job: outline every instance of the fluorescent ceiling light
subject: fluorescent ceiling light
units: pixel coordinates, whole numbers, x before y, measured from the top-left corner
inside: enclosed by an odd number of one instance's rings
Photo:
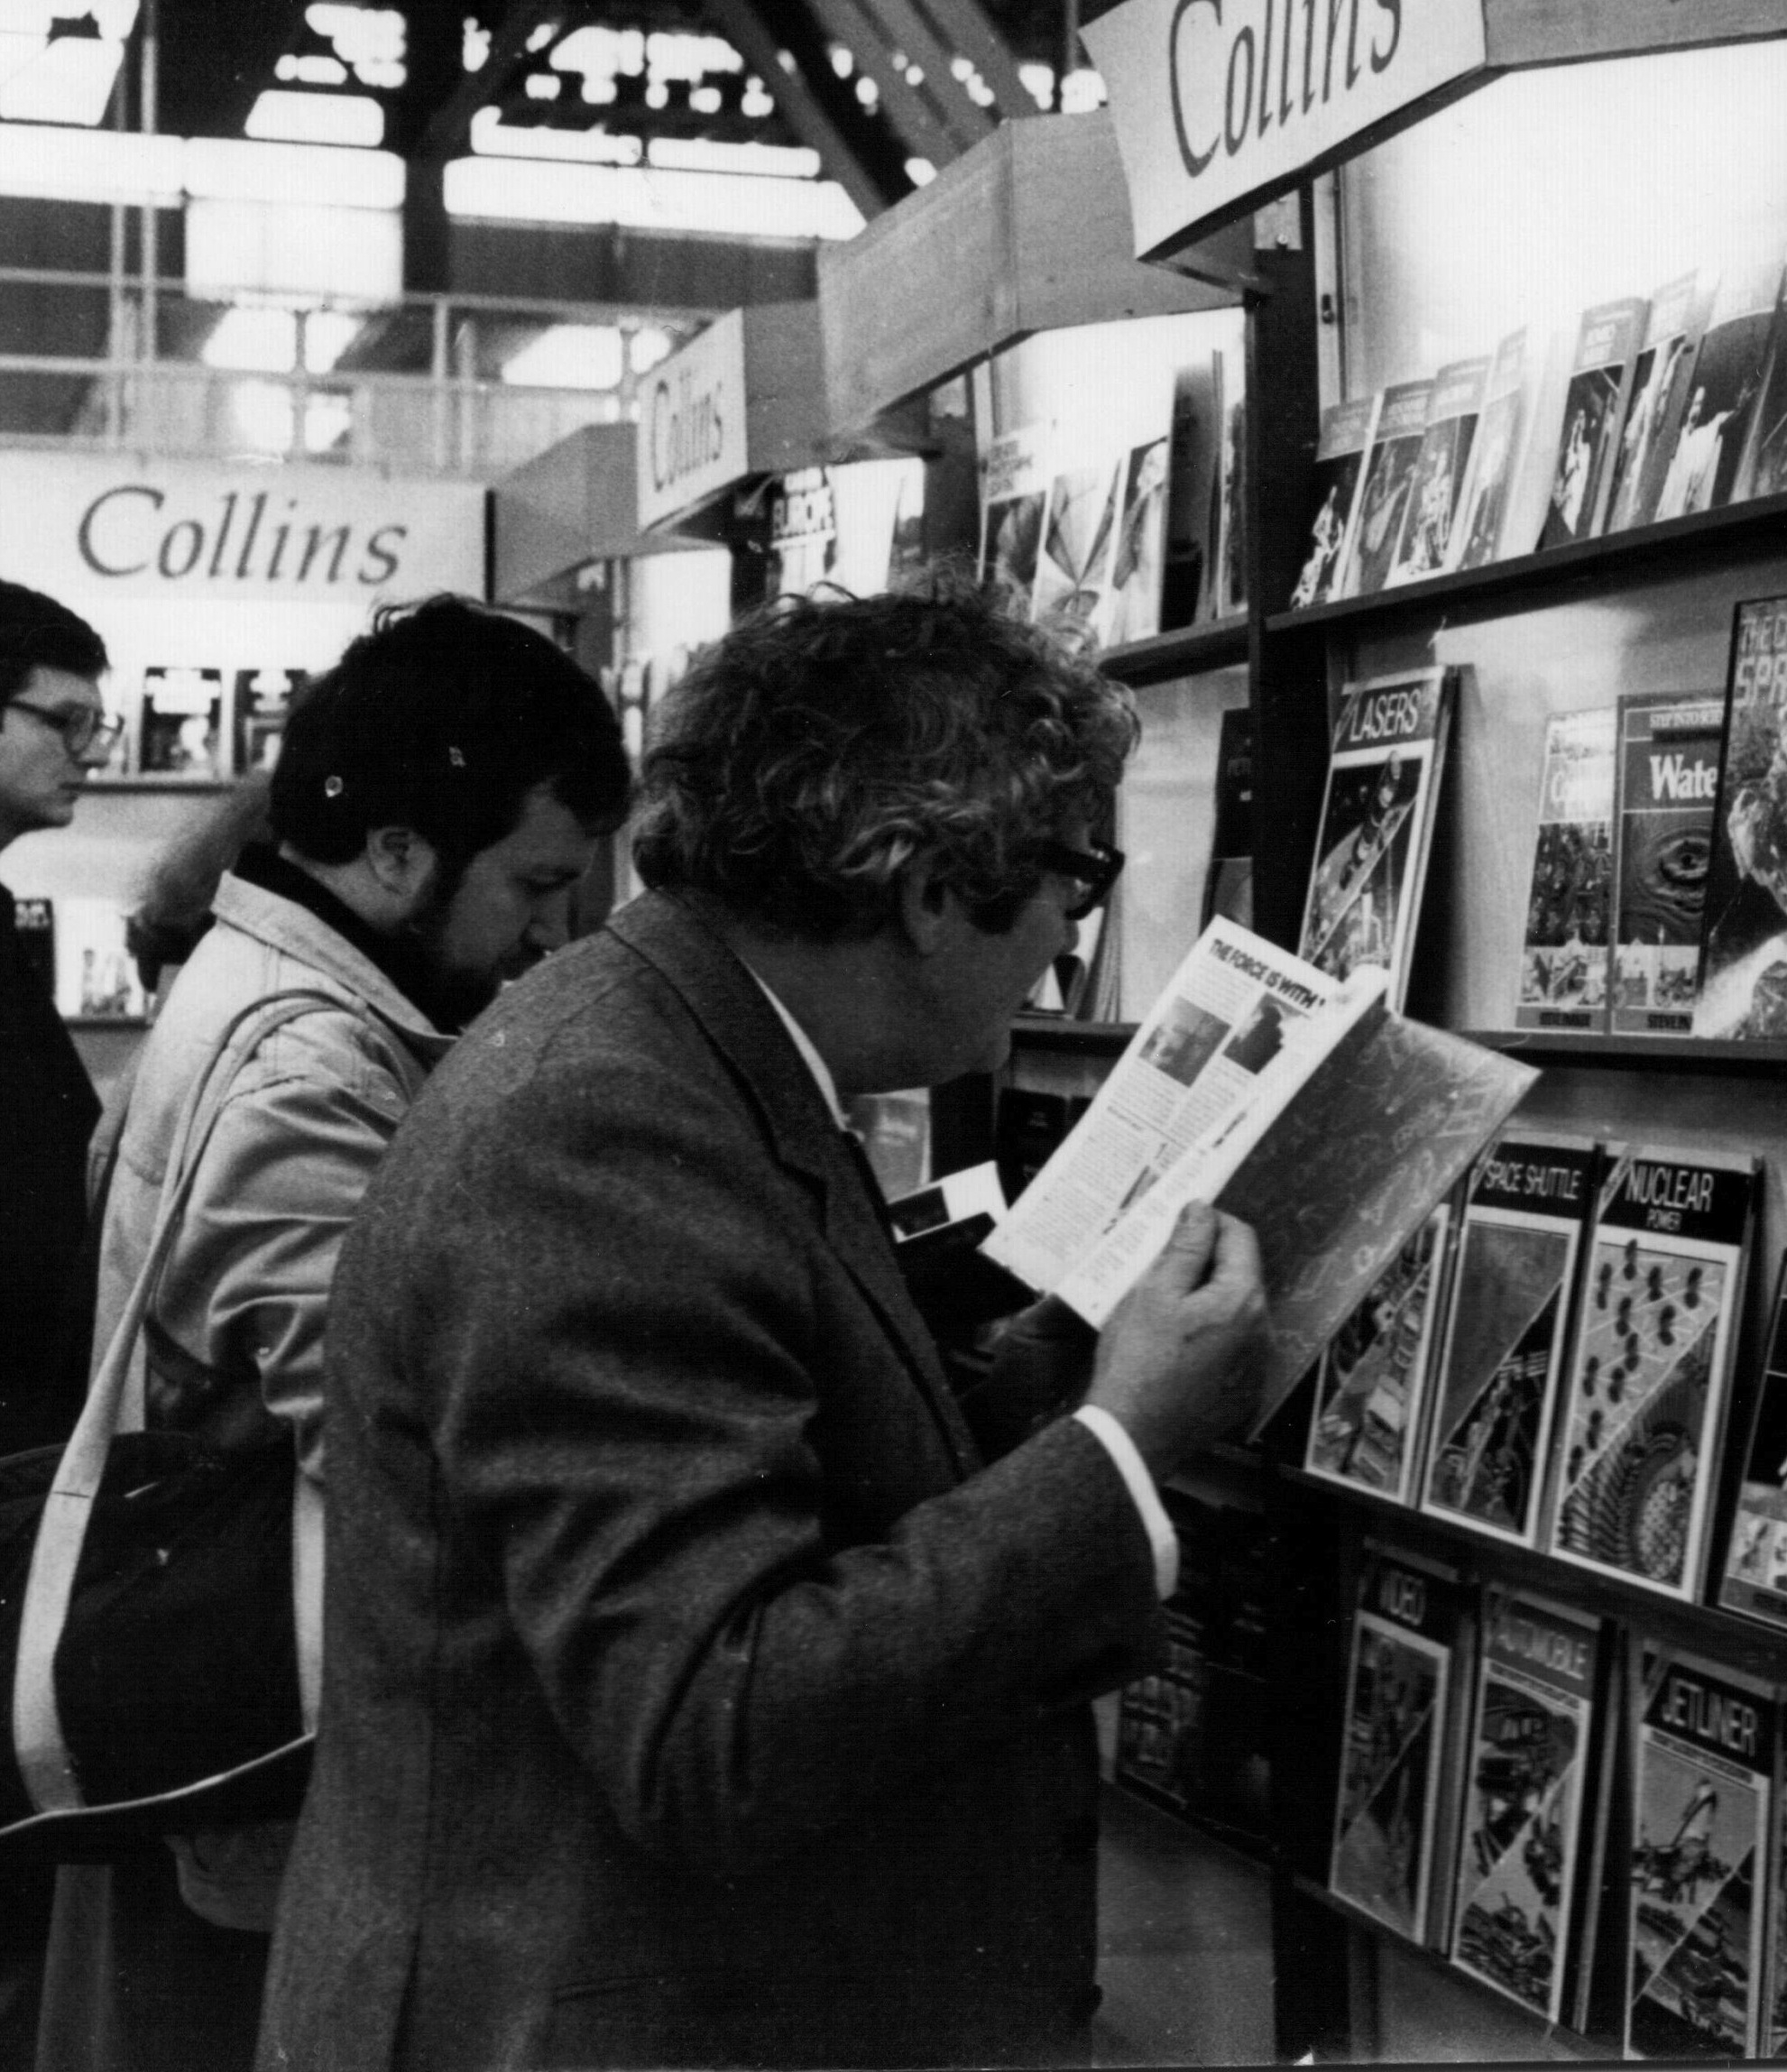
[[[205,364],[220,370],[267,373],[290,373],[296,363],[296,318],[291,310],[268,307],[236,307],[226,311],[203,344],[199,357]]]
[[[707,139],[659,137],[650,141],[648,155],[651,165],[686,170],[741,173],[806,180],[817,179],[823,169],[819,152],[806,147],[780,146],[745,142],[729,143]]]
[[[338,59],[314,53],[300,54],[287,52],[279,58],[275,66],[275,77],[283,81],[291,80],[311,87],[340,87],[348,84],[348,69]]]
[[[549,327],[502,364],[500,379],[507,384],[567,389],[609,390],[619,386],[624,368],[624,342],[621,331],[613,326],[566,324]]]
[[[384,114],[379,104],[366,96],[322,92],[290,92],[273,88],[261,91],[244,125],[248,138],[264,141],[283,141],[337,146],[376,147],[383,141]]]
[[[304,326],[304,364],[307,372],[315,374],[328,373],[363,327],[360,318],[338,310],[317,310],[308,313]]]
[[[183,180],[189,194],[222,199],[287,202],[299,197],[305,204],[388,209],[402,207],[405,165],[391,152],[296,143],[196,138],[184,141]]]
[[[852,238],[862,226],[863,217],[843,189],[834,181],[775,180],[716,173],[615,168],[488,157],[454,160],[444,168],[443,195],[448,216],[499,220],[613,225],[676,233],[804,240]]]
[[[182,198],[183,140],[177,137],[0,122],[0,196],[177,207]]]
[[[250,293],[290,303],[375,307],[399,299],[401,292],[401,220],[400,211],[318,206],[301,202],[232,202],[200,197],[192,198],[185,210],[186,281],[189,293],[201,299],[233,300]]]
[[[60,37],[51,43],[38,35],[18,33],[0,30],[0,118],[94,126],[104,118],[123,55],[123,44],[99,37]]]
[[[644,141],[637,135],[610,133],[603,129],[567,130],[543,125],[504,125],[499,109],[489,106],[475,112],[468,127],[469,140],[475,154],[622,165],[639,165],[644,155]]]

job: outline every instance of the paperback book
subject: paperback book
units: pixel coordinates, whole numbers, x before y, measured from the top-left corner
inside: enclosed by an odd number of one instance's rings
[[[1215,780],[1211,855],[1204,883],[1202,922],[1205,925],[1219,914],[1246,928],[1252,925],[1253,825],[1252,821],[1252,731],[1250,712],[1245,706],[1226,708],[1220,722]]]
[[[1317,1366],[1313,1407],[1303,1466],[1313,1475],[1402,1504],[1414,1500],[1419,1441],[1447,1285],[1453,1207],[1450,1200],[1442,1203],[1407,1241],[1324,1350]]]
[[[1612,936],[1613,980],[1610,1027],[1615,1034],[1689,1035],[1692,1032],[1718,769],[1724,734],[1726,704],[1720,692],[1631,694],[1619,699],[1616,781]]]
[[[1535,1595],[1492,1587],[1484,1602],[1451,1956],[1456,1966],[1551,2021],[1566,2019],[1567,1989],[1581,1968],[1585,1865],[1594,1854],[1589,1829],[1599,1808],[1595,1776],[1600,1762],[1608,1646],[1600,1621]]]
[[[1604,1184],[1590,1244],[1563,1414],[1557,1493],[1547,1550],[1560,1559],[1688,1604],[1698,1601],[1704,1582],[1713,1491],[1726,1421],[1731,1366],[1755,1216],[1756,1168],[1754,1158],[1709,1150],[1648,1146],[1620,1151]]]
[[[1202,355],[1179,370],[1174,381],[1171,424],[1171,447],[1165,529],[1161,623],[1164,628],[1176,628],[1216,616],[1215,543],[1219,536],[1220,458],[1221,423],[1213,360]]]
[[[1548,508],[1539,541],[1541,550],[1598,536],[1604,530],[1617,452],[1645,324],[1647,306],[1642,298],[1627,298],[1590,308],[1581,317],[1568,387]]]
[[[1161,1249],[1186,1201],[1213,1202],[1254,1226],[1270,1312],[1262,1348],[1261,1423],[1269,1418],[1533,1082],[1532,1069],[1457,1036],[1390,1013],[1381,971],[1367,969],[1342,981],[1220,917],[1206,929],[1160,995],[1077,1126],[987,1242],[988,1253],[1032,1288],[1058,1295],[1095,1328]]]
[[[1655,514],[1664,520],[1731,502],[1750,423],[1760,392],[1782,281],[1782,262],[1778,253],[1728,266],[1719,281],[1695,363],[1687,401]]]
[[[1214,355],[1222,430],[1220,463],[1215,609],[1217,617],[1230,617],[1247,611],[1247,463],[1245,359],[1240,350],[1221,347]]]
[[[1751,410],[1733,488],[1732,501],[1738,502],[1787,493],[1787,275],[1784,272],[1756,400]]]
[[[1339,595],[1362,484],[1365,459],[1372,439],[1382,399],[1381,392],[1330,407],[1322,412],[1313,476],[1309,551],[1289,600],[1293,610],[1316,604]]]
[[[1753,1617],[1787,1633],[1787,1252],[1783,1254],[1775,1281],[1768,1338],[1752,1414],[1749,1441],[1737,1492],[1718,1600],[1725,1609]]]
[[[1630,1883],[1630,1966],[1625,2041],[1629,2055],[1674,2060],[1753,2057],[1757,2049],[1764,1969],[1765,1914],[1773,1828],[1779,1704],[1769,1686],[1721,1665],[1647,1644],[1642,1652],[1634,1780],[1633,1843]]]
[[[137,719],[137,775],[203,780],[216,780],[225,775],[226,741],[222,672],[214,668],[152,667],[143,672]]]
[[[1434,380],[1403,524],[1387,579],[1394,585],[1440,573],[1451,566],[1455,520],[1462,508],[1462,495],[1488,376],[1489,360],[1481,357],[1459,362],[1442,369]]]
[[[1434,385],[1432,376],[1386,388],[1366,463],[1348,564],[1340,585],[1340,594],[1370,594],[1382,590],[1387,582],[1411,500]]]
[[[1424,883],[1456,687],[1452,672],[1428,668],[1348,686],[1343,689],[1332,741],[1316,855],[1302,925],[1300,954],[1339,979],[1364,967],[1380,967],[1388,973],[1390,1003],[1399,1009],[1405,996],[1414,935]]]
[[[1474,1649],[1470,1600],[1454,1572],[1412,1556],[1379,1550],[1368,1564],[1352,1626],[1342,1727],[1341,1769],[1329,1873],[1330,1889],[1386,1927],[1416,1942],[1445,1944],[1457,1834],[1455,1786]]]
[[[1516,1027],[1604,1030],[1607,1015],[1616,717],[1614,706],[1555,714],[1547,722],[1533,872],[1515,1014]]]
[[[1727,696],[1727,727],[1712,829],[1702,949],[1693,1032],[1697,1036],[1754,1040],[1787,1036],[1787,596],[1743,601],[1736,607]]]
[[[1688,398],[1689,383],[1706,313],[1699,296],[1699,274],[1691,271],[1657,290],[1651,299],[1644,344],[1639,353],[1613,478],[1607,527],[1611,533],[1650,522],[1655,515],[1669,458],[1672,454]]]
[[[55,997],[58,1011],[67,1019],[130,1021],[144,1017],[148,1002],[126,944],[124,910],[115,901],[90,896],[58,899],[54,912]]]
[[[1525,427],[1526,335],[1524,327],[1502,338],[1492,357],[1460,512],[1453,527],[1458,544],[1454,564],[1462,569],[1485,566],[1499,558],[1510,492]]]
[[[1600,1147],[1588,1139],[1518,1131],[1502,1136],[1485,1156],[1473,1176],[1461,1227],[1421,1500],[1423,1509],[1516,1545],[1535,1545],[1556,1407],[1563,1384],[1578,1273],[1598,1174]]]

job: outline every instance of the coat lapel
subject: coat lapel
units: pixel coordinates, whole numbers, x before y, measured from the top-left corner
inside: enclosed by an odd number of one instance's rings
[[[972,1473],[980,1464],[979,1456],[944,1373],[933,1340],[909,1297],[880,1212],[812,1074],[758,983],[728,946],[689,907],[664,894],[646,893],[610,918],[610,931],[654,966],[677,990],[746,1091],[760,1117],[774,1156],[815,1194],[824,1235],[877,1312],[926,1400],[962,1473]]]

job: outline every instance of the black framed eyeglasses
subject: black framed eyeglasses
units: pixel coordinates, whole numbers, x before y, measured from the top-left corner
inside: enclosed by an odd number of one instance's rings
[[[17,698],[7,702],[4,710],[23,712],[60,732],[71,756],[82,757],[97,743],[108,757],[124,728],[124,719],[90,705],[81,704],[55,710],[40,707]]]
[[[1120,849],[1095,841],[1084,852],[1056,842],[1041,845],[1035,853],[1037,862],[1048,872],[1074,879],[1085,889],[1082,897],[1064,910],[1064,918],[1076,922],[1084,918],[1105,902],[1123,869],[1126,859]]]

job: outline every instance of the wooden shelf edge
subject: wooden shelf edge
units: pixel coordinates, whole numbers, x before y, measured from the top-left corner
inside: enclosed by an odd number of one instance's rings
[[[1418,617],[1451,603],[1491,599],[1511,591],[1530,591],[1539,595],[1554,589],[1620,578],[1650,561],[1672,558],[1700,544],[1727,548],[1751,535],[1762,541],[1787,518],[1787,494],[1778,494],[1540,552],[1535,552],[1368,594],[1266,616],[1268,633],[1292,632],[1335,623],[1388,617]]]
[[[1096,658],[1101,668],[1107,674],[1132,686],[1144,686],[1187,675],[1246,663],[1248,651],[1248,627],[1245,616],[1193,624],[1109,649]]]
[[[1787,1039],[1747,1042],[1683,1037],[1602,1035],[1588,1032],[1473,1029],[1459,1032],[1482,1046],[1532,1062],[1617,1068],[1774,1074],[1787,1069]]]
[[[1139,1025],[1135,1023],[1085,1021],[1031,1011],[1018,1014],[1011,1028],[1013,1045],[1114,1057],[1128,1045]]]

